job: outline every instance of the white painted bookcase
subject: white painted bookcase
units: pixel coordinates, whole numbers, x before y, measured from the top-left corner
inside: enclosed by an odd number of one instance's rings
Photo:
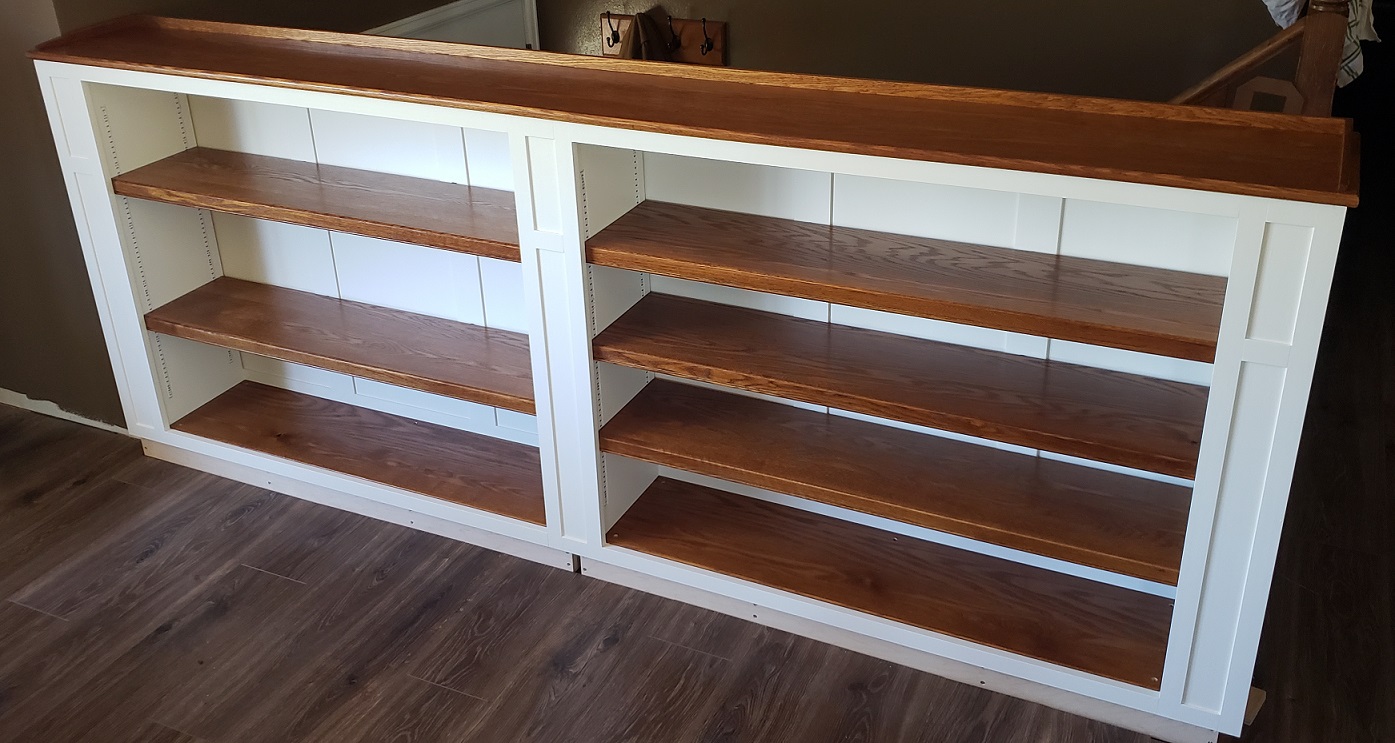
[[[131,435],[143,440],[149,454],[286,493],[622,583],[1176,741],[1213,740],[1217,731],[1238,732],[1246,701],[1344,215],[1340,206],[1058,175],[782,147],[564,122],[333,92],[39,60],[38,69]],[[592,339],[649,293],[678,295],[805,319],[1209,386],[1204,431],[1194,481],[1114,467],[1132,477],[1176,483],[1193,489],[1178,582],[1172,586],[601,452],[599,432],[655,374],[593,360]],[[797,220],[1227,277],[1215,362],[1207,364],[589,265],[583,243],[646,199]],[[606,534],[660,474],[1004,561],[1174,601],[1164,663],[1156,689],[1130,684],[609,543]],[[531,348],[536,417],[146,331],[142,316],[222,275],[526,334]],[[197,146],[513,191],[522,263],[114,195],[111,178]],[[172,424],[244,380],[531,446],[539,450],[546,526],[177,431]],[[1064,459],[1036,449],[956,436],[1023,456]],[[860,416],[879,424],[954,436],[889,420]],[[1110,468],[1109,464],[1064,458],[1080,466]]]

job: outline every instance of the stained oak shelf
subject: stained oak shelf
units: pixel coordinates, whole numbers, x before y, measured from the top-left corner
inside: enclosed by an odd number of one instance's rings
[[[510,192],[348,168],[206,148],[196,147],[113,178],[114,192],[126,196],[368,236],[512,261],[520,261],[514,195]]]
[[[586,242],[588,260],[595,264],[954,322],[1208,362],[1214,357],[1226,281],[1222,278],[1100,261],[816,224],[646,200]]]
[[[538,451],[532,447],[250,382],[243,382],[176,422],[172,428],[189,434],[358,477],[535,524],[544,524],[544,502]]]
[[[188,339],[530,414],[535,413],[527,335],[226,277],[221,277],[145,315],[148,330]]]
[[[1194,475],[1207,396],[1205,387],[913,338],[666,295],[649,294],[593,340],[596,360],[802,401],[1189,479]]]
[[[602,126],[793,147],[1159,185],[1355,206],[1357,200],[1356,137],[1348,120],[1211,109],[1118,100],[677,65],[662,66],[640,62],[403,39],[147,17],[129,17],[42,44],[30,53],[34,59],[372,97]]]
[[[606,425],[599,434],[603,451],[860,511],[995,544],[1167,584],[1176,585],[1190,501],[1188,488],[1009,452],[675,382],[655,380]]]
[[[1172,607],[1171,600],[918,540],[816,514],[659,477],[610,531],[607,544],[664,558],[922,628],[1146,688],[1159,689]]]

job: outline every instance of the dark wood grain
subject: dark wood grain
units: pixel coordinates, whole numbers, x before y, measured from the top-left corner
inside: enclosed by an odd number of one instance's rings
[[[1157,581],[1176,584],[1191,495],[1186,488],[951,440],[688,385],[656,379],[602,429],[601,450],[856,510],[1000,545]]]
[[[226,277],[221,277],[145,315],[146,328],[161,333],[530,414],[535,412],[527,335]]]
[[[1029,171],[1349,205],[1356,204],[1356,194],[1342,172],[1346,150],[1355,146],[1349,121],[1053,95],[637,62],[421,41],[180,20],[140,17],[46,43],[30,53],[36,59],[345,93],[604,126],[795,147]]]
[[[832,518],[660,477],[606,536],[610,545],[628,548],[990,646],[1151,689],[1159,688],[1172,606],[1170,600],[950,548]]]
[[[536,448],[245,381],[173,424],[177,430],[303,463],[318,466],[536,524],[545,523],[539,456]]]
[[[1226,282],[1223,278],[1093,260],[824,225],[646,200],[586,242],[589,263],[954,322],[1207,362],[1213,361]]]
[[[594,339],[594,356],[599,360],[1075,456],[1187,478],[1194,474],[1207,395],[1203,387],[943,343],[651,293]]]
[[[197,147],[112,178],[114,191],[120,195],[404,242],[518,262],[520,258],[514,200],[512,192],[271,157]]]

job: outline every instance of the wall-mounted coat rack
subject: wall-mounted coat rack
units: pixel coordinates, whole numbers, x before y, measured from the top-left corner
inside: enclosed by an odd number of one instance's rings
[[[654,37],[645,39],[649,45],[648,53],[641,49],[638,27],[634,15],[624,15],[607,12],[599,16],[602,56],[664,60],[683,63],[726,66],[726,23],[705,18],[697,19],[684,19],[668,17],[656,19],[651,15],[650,33]]]

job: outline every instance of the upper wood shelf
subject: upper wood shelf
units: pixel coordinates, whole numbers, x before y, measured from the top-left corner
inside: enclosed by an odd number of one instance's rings
[[[1176,585],[1191,495],[1184,487],[1014,453],[670,381],[654,380],[600,431],[600,444],[604,451],[847,508],[1016,549],[1159,582]]]
[[[145,325],[151,331],[485,404],[531,414],[535,413],[527,335],[226,277],[221,277],[145,315]]]
[[[216,441],[339,472],[536,524],[546,522],[539,453],[532,447],[251,382],[244,381],[173,424],[174,429]]]
[[[514,198],[510,192],[348,168],[205,148],[193,148],[113,178],[113,190],[121,195],[416,244],[518,262],[520,258]]]
[[[1355,136],[1348,120],[1185,107],[1165,104],[652,63],[389,38],[146,17],[130,17],[49,41],[30,52],[35,59],[369,96],[564,121],[785,146],[1113,180],[1346,205],[1356,204]]]
[[[658,294],[649,294],[593,340],[594,356],[600,360],[1074,456],[1186,478],[1194,475],[1208,391],[1205,387],[979,349]]]
[[[823,225],[647,200],[586,242],[590,263],[935,319],[1208,362],[1214,357],[1226,281],[1222,278],[1092,260]]]
[[[608,545],[631,549],[944,634],[1146,688],[1159,689],[1172,609],[1171,600],[910,538],[829,517],[659,477],[607,535]]]

